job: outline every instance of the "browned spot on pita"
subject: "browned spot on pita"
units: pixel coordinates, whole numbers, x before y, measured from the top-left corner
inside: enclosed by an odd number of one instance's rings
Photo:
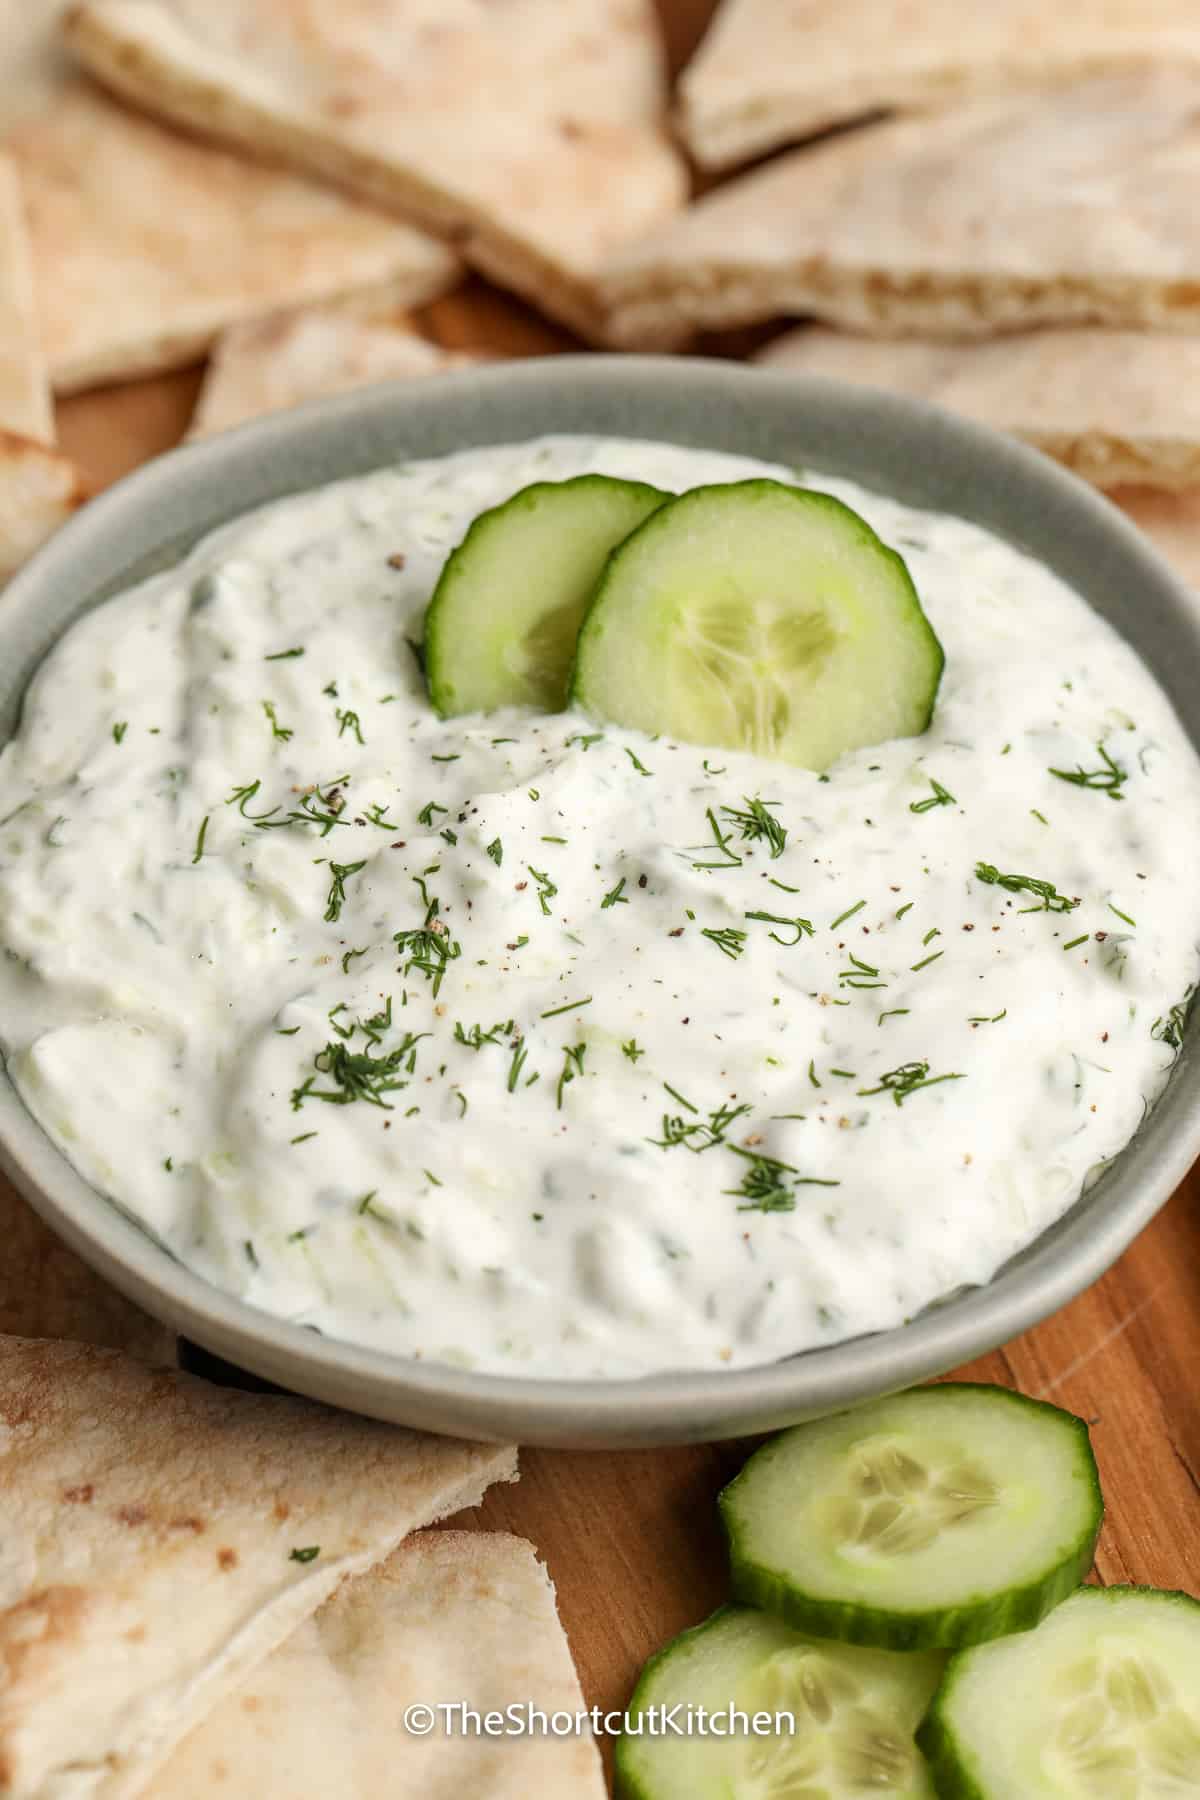
[[[191,1531],[196,1534],[202,1534],[206,1529],[206,1524],[203,1519],[192,1516],[184,1516],[170,1520],[170,1529]]]
[[[64,1490],[62,1497],[64,1502],[71,1503],[86,1504],[91,1502],[94,1496],[94,1486],[90,1482],[79,1486],[71,1487]]]
[[[290,1515],[291,1509],[287,1502],[278,1498],[274,1504],[273,1511],[275,1518],[280,1521],[285,1521]]]
[[[217,1563],[222,1570],[229,1571],[237,1566],[238,1558],[236,1551],[229,1547],[222,1547],[217,1554]]]
[[[118,1508],[115,1515],[119,1522],[130,1527],[134,1527],[144,1524],[148,1521],[149,1514],[146,1508],[138,1503]]]

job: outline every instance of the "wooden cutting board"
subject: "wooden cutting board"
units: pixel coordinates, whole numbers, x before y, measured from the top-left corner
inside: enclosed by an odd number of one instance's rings
[[[1099,1580],[1181,1587],[1200,1597],[1200,1176],[1195,1172],[1110,1274],[1057,1316],[958,1374],[1019,1388],[1073,1409],[1091,1423],[1109,1508],[1097,1561]],[[519,1486],[497,1490],[461,1524],[513,1530],[532,1540],[550,1568],[589,1704],[621,1709],[645,1657],[678,1630],[699,1620],[725,1597],[724,1561],[713,1510],[715,1493],[743,1459],[747,1446],[727,1444],[657,1452],[595,1454],[525,1451]],[[71,1320],[84,1318],[103,1342],[144,1331],[37,1223],[0,1182],[0,1329],[36,1329],[30,1321],[41,1304],[46,1332],[85,1329]],[[111,481],[180,439],[201,378],[190,372],[78,397],[60,408],[61,443],[101,482]],[[443,345],[537,355],[574,347],[567,338],[480,283],[472,282],[427,310],[422,323]],[[676,62],[693,43],[710,10],[709,0],[662,0]],[[1173,524],[1180,549],[1200,562],[1200,503],[1189,528],[1188,507],[1153,501],[1150,509]],[[10,1208],[20,1227],[21,1266],[13,1260]],[[1128,496],[1135,517],[1145,497]]]

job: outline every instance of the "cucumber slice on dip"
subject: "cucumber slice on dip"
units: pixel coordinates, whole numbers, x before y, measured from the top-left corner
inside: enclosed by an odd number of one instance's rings
[[[1086,1424],[1069,1413],[991,1385],[946,1384],[917,1389],[783,1433],[757,1452],[719,1498],[730,1547],[735,1598],[774,1612],[797,1628],[820,1635],[897,1649],[964,1646],[1032,1627],[1078,1586],[1090,1568],[1104,1509]]]
[[[1146,1589],[1087,1587],[1077,1592],[1036,1630],[965,1651],[952,1659],[919,1738],[933,1767],[938,1795],[948,1800],[1136,1800],[1200,1794],[1200,1604],[1185,1595]]]
[[[760,479],[692,490],[659,510],[612,555],[581,629],[572,688],[572,700],[596,718],[689,742],[742,750],[820,770],[853,748],[921,733],[930,720],[945,657],[926,617],[905,564],[852,509],[826,494]]]
[[[503,504],[480,515],[445,564],[426,613],[424,631],[427,682],[432,703],[443,717],[522,704],[553,711],[563,709],[581,619],[609,552],[669,497],[650,485],[587,474],[570,480],[529,485]]]
[[[726,1607],[664,1648],[646,1665],[629,1705],[629,1727],[615,1748],[616,1790],[622,1800],[795,1800],[812,1795],[828,1800],[858,1800],[869,1794],[883,1800],[932,1800],[934,1791],[913,1735],[938,1682],[944,1660],[939,1654],[904,1655],[805,1638],[772,1618],[749,1609]],[[688,1730],[689,1707],[716,1715],[714,1731]],[[679,1735],[659,1726],[651,1736],[653,1721],[673,1718]],[[754,1730],[729,1714],[732,1708],[760,1723]]]

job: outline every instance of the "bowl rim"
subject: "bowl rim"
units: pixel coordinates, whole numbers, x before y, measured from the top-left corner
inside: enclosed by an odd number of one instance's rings
[[[834,455],[812,462],[895,494],[897,483],[870,479],[890,455],[925,492],[962,493],[956,510],[1062,569],[1095,574],[1072,582],[1110,619],[1135,585],[1141,641],[1131,639],[1172,699],[1188,737],[1200,749],[1200,706],[1180,705],[1200,672],[1200,609],[1183,583],[1116,508],[1065,470],[1014,440],[911,399],[772,369],[699,358],[583,355],[523,359],[356,391],[263,418],[156,458],[109,488],[57,534],[11,581],[0,603],[0,669],[13,646],[26,663],[41,656],[80,613],[139,577],[123,546],[158,532],[156,557],[181,519],[189,539],[272,499],[386,464],[394,439],[480,411],[510,424],[484,442],[521,441],[550,427],[521,430],[522,419],[563,413],[562,431],[701,442],[676,421],[711,417],[710,447],[726,448],[761,416],[797,419],[798,440],[830,442]],[[255,1374],[317,1398],[413,1426],[495,1440],[591,1448],[697,1442],[748,1434],[841,1409],[945,1371],[1010,1339],[1063,1305],[1104,1273],[1170,1196],[1200,1153],[1200,1092],[1188,1035],[1168,1085],[1141,1130],[1092,1190],[990,1281],[937,1304],[908,1324],[749,1368],[666,1372],[626,1379],[568,1380],[461,1370],[327,1337],[254,1308],[179,1264],[111,1201],[80,1177],[25,1108],[5,1071],[0,1082],[0,1166],[52,1229],[118,1289],[191,1339]],[[63,593],[87,597],[59,622],[51,602]],[[1063,531],[1062,556],[1035,547]]]

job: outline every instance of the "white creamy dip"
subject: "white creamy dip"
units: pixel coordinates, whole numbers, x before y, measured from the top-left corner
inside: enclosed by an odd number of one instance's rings
[[[177,568],[94,610],[64,637],[31,684],[19,735],[0,755],[0,1041],[23,1100],[78,1169],[190,1267],[259,1307],[341,1337],[474,1368],[565,1377],[753,1364],[900,1322],[960,1284],[981,1282],[1060,1214],[1136,1130],[1172,1065],[1180,1005],[1197,977],[1200,765],[1163,695],[1131,649],[1047,569],[969,523],[917,512],[839,480],[805,477],[855,506],[905,557],[948,660],[931,730],[848,755],[826,775],[526,710],[444,722],[429,707],[411,641],[445,556],[475,516],[529,482],[598,470],[674,489],[788,470],[660,444],[556,438],[390,469],[271,506],[210,536]],[[1071,909],[978,878],[978,864],[1048,883]],[[758,799],[787,833],[782,850],[732,817]],[[1114,796],[1049,771],[1104,771],[1100,743],[1123,776]],[[436,899],[439,944],[420,937]]]

